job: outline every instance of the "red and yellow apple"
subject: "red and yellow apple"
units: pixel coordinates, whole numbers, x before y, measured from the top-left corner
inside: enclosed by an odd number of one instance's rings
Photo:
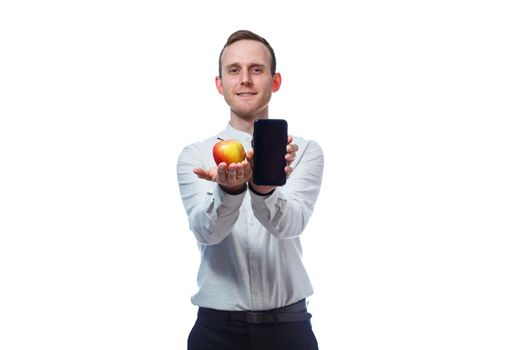
[[[223,162],[227,163],[228,165],[232,163],[237,163],[242,162],[245,158],[245,151],[243,145],[239,141],[235,140],[225,140],[218,138],[220,141],[215,144],[213,148],[213,156],[215,161],[217,165]]]

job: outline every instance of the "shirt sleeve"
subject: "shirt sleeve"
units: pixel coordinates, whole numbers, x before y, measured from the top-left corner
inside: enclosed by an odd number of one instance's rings
[[[193,232],[198,242],[205,245],[218,244],[231,233],[234,225],[239,215],[239,209],[243,201],[246,191],[240,194],[234,195],[229,194],[222,190],[219,185],[214,182],[200,179],[192,172],[195,167],[207,168],[205,158],[200,150],[195,144],[184,149],[180,155],[177,164],[177,172],[180,194],[188,217],[190,230]]]
[[[324,158],[322,150],[316,142],[312,141],[308,141],[303,145],[304,151],[297,155],[293,165],[294,170],[283,187],[278,187],[270,196],[261,196],[251,192],[251,204],[255,216],[262,225],[278,239],[292,238],[301,234],[306,226],[312,214],[321,187],[324,164]]]

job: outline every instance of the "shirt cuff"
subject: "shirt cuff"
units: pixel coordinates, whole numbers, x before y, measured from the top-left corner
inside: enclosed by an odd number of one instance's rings
[[[268,193],[264,194],[259,192],[254,189],[253,188],[249,183],[248,186],[250,190],[250,191],[259,196],[261,196],[265,197],[269,196],[274,193],[275,189],[275,188],[271,191]]]
[[[215,201],[214,199],[215,204],[216,212],[215,214],[217,218],[220,218],[228,216],[232,214],[240,208],[244,199],[246,192],[246,190],[238,194],[230,194],[226,192],[217,184],[214,195]]]

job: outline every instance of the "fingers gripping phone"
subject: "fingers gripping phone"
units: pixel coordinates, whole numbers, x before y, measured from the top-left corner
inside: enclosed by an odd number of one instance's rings
[[[254,122],[253,147],[254,151],[253,166],[253,180],[256,185],[281,186],[286,183],[286,176],[285,169],[287,162],[285,158],[288,139],[287,120],[279,119],[259,119]]]

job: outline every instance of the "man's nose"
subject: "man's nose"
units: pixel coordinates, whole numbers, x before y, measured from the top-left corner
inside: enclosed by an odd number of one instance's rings
[[[249,72],[250,71],[243,71],[241,74],[241,83],[246,85],[247,84],[251,84],[251,76]]]

